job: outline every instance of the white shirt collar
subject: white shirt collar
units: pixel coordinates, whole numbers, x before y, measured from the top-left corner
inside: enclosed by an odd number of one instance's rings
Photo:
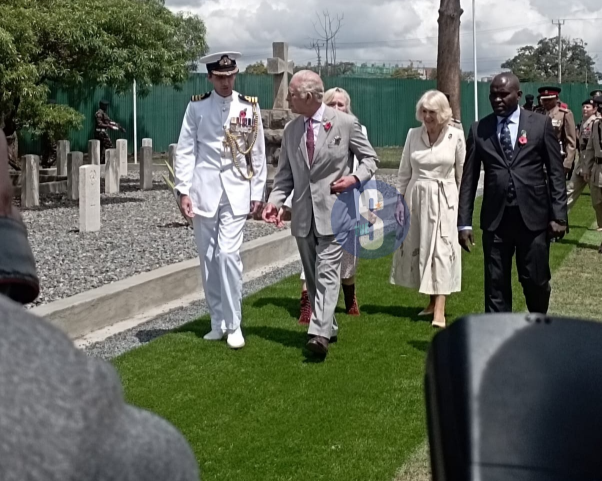
[[[212,92],[212,97],[217,101],[220,103],[228,103],[232,102],[235,92],[233,91],[231,95],[227,97],[223,97],[220,95],[214,90]]]
[[[512,114],[507,117],[509,122],[509,123],[518,124],[520,119],[520,107],[518,107]],[[498,124],[504,121],[506,119],[503,117],[497,116],[498,122]]]
[[[321,123],[324,113],[326,105],[323,102],[320,107],[314,114],[312,117],[313,121],[317,123]],[[304,116],[304,122],[307,123],[309,119],[309,117]]]

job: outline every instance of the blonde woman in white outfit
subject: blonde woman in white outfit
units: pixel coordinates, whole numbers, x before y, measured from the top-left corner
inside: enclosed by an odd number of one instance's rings
[[[394,255],[390,282],[401,286],[416,289],[421,293],[430,296],[430,303],[420,314],[434,316],[432,325],[436,327],[445,327],[445,297],[461,289],[461,252],[457,235],[458,194],[462,173],[466,148],[463,131],[448,125],[453,114],[446,96],[435,89],[424,94],[417,104],[416,117],[422,123],[421,127],[410,129],[407,136],[399,169],[397,186],[400,197],[406,201],[410,215],[410,225],[407,237]],[[398,216],[403,216],[403,211],[398,203]]]
[[[351,248],[347,247],[343,254],[341,270],[341,279],[345,302],[345,310],[348,315],[359,316],[360,313],[356,295],[355,284],[355,275],[358,260],[357,253],[351,252]],[[323,102],[330,107],[352,115],[350,96],[344,89],[337,87],[326,91],[323,98]],[[300,276],[302,283],[301,305],[299,323],[302,324],[309,324],[311,317],[311,308],[306,288],[304,272],[302,271]],[[378,200],[377,193],[372,191],[372,189],[366,189],[366,193],[360,197],[360,208],[374,196],[375,204]],[[283,205],[290,210],[292,198],[292,193]],[[355,171],[358,166],[358,161],[355,157],[353,169]],[[362,125],[362,131],[368,138],[366,128]],[[369,181],[372,183],[374,178]]]

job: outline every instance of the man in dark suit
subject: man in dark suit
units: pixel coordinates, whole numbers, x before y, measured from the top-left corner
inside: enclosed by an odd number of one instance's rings
[[[560,149],[550,118],[521,109],[519,105],[522,94],[518,78],[510,73],[502,73],[494,78],[490,87],[490,101],[494,112],[472,126],[468,135],[466,157],[459,199],[459,212],[458,223],[460,244],[467,252],[474,243],[472,224],[474,204],[482,163],[485,171],[484,195],[481,213],[485,271],[485,312],[512,312],[512,292],[511,281],[512,261],[515,251],[518,272],[529,312],[547,313],[551,289],[550,284],[549,251],[550,239],[564,237],[567,221],[567,199],[563,164]]]

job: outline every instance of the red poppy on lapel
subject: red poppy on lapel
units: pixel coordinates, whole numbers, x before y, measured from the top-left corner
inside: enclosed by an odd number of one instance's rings
[[[324,124],[324,128],[327,133],[331,128],[332,126],[331,122],[328,122]]]
[[[524,131],[521,131],[521,134],[518,140],[518,141],[520,145],[524,145],[526,144],[528,139],[527,138],[526,131],[522,130]]]

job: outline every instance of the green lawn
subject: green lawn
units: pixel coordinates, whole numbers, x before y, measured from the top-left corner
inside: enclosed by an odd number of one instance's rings
[[[389,285],[388,280],[391,259],[386,258],[361,262],[358,274],[358,295],[363,315],[358,319],[339,314],[340,336],[325,362],[319,363],[304,357],[305,330],[297,325],[299,286],[297,275],[245,299],[243,313],[247,346],[241,351],[229,351],[224,343],[211,343],[201,340],[210,327],[206,317],[115,360],[124,384],[128,401],[160,414],[179,427],[193,447],[201,467],[203,480],[335,480],[391,481],[400,467],[425,441],[425,422],[422,386],[425,355],[434,332],[429,322],[420,322],[416,316],[428,300],[414,292]],[[447,319],[483,310],[481,242],[479,238],[472,254],[463,256],[463,291],[449,299]],[[581,201],[571,215],[572,228],[569,239],[552,247],[551,264],[556,269],[591,223],[593,216],[589,205]],[[515,288],[517,311],[525,308],[518,284]]]
[[[400,163],[402,152],[402,147],[380,147],[375,149],[380,160],[379,169],[398,169]]]

